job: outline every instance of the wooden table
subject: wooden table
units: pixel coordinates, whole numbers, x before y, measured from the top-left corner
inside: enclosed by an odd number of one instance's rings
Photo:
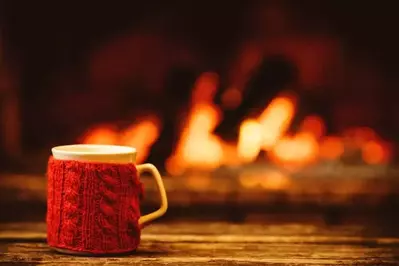
[[[385,233],[366,226],[328,226],[308,224],[237,224],[213,222],[173,222],[153,224],[143,231],[141,246],[136,253],[121,257],[77,257],[59,254],[50,250],[45,241],[45,223],[17,224],[0,224],[0,265],[36,265],[40,264],[53,265],[182,265],[190,264],[195,265],[349,265],[399,265],[399,239],[395,234]]]

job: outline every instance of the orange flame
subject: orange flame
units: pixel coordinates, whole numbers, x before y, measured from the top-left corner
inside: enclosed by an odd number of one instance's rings
[[[373,140],[366,142],[362,147],[362,157],[365,162],[369,164],[384,164],[388,162],[389,162],[391,154],[389,148],[385,144],[380,141],[374,140]]]
[[[294,116],[295,110],[295,106],[294,99],[289,97],[277,97],[269,104],[263,112],[258,119],[261,126],[262,134],[262,148],[267,151],[271,149],[277,142],[287,131]]]
[[[117,143],[118,141],[118,133],[116,129],[113,126],[109,125],[99,125],[94,127],[87,130],[84,134],[81,142],[84,144],[104,144],[113,145]]]
[[[165,165],[168,172],[173,175],[179,175],[190,169],[204,170],[208,171],[219,167],[223,164],[233,165],[254,162],[262,150],[267,152],[267,157],[276,165],[291,169],[297,169],[316,162],[321,159],[335,160],[345,153],[347,149],[356,149],[361,151],[364,162],[370,164],[380,164],[390,162],[392,153],[389,146],[370,128],[362,127],[349,129],[340,136],[326,136],[326,127],[322,118],[316,115],[310,115],[304,118],[299,127],[298,133],[291,135],[287,133],[295,115],[297,101],[295,95],[281,95],[273,99],[258,117],[244,120],[240,125],[237,143],[227,143],[212,132],[222,119],[222,112],[213,102],[220,78],[214,73],[206,72],[199,76],[194,86],[191,101],[191,107],[182,128],[179,140],[172,155],[168,158]],[[138,162],[143,162],[147,157],[153,144],[159,137],[161,122],[156,116],[150,116],[130,126],[121,132],[109,125],[101,125],[89,130],[84,134],[83,143],[104,144],[116,144],[133,146],[138,149]],[[289,184],[289,178],[281,173],[271,170],[260,179],[248,173],[239,177],[243,186],[252,187],[258,184],[267,189],[279,189]],[[225,108],[235,108],[241,103],[242,91],[236,88],[230,88],[222,97],[222,102]],[[200,187],[206,187],[211,180],[196,180],[202,175],[198,175],[189,180],[189,186]]]
[[[261,149],[262,139],[262,128],[259,122],[253,119],[249,119],[244,121],[241,125],[240,128],[238,144],[238,153],[243,162],[252,162],[258,155]]]
[[[320,157],[324,159],[333,160],[339,158],[344,152],[344,144],[341,138],[337,137],[330,136],[322,139],[320,145]]]
[[[179,174],[186,169],[194,167],[204,169],[213,169],[217,167],[222,163],[224,155],[223,152],[223,144],[219,137],[212,133],[214,129],[221,120],[221,114],[218,108],[212,102],[215,93],[217,88],[218,76],[212,73],[204,73],[197,80],[192,96],[192,106],[188,117],[188,121],[183,130],[178,144],[172,156],[166,161],[166,168],[169,173],[174,174]]]
[[[217,124],[218,114],[216,110],[209,105],[203,105],[199,104],[193,108],[193,115],[189,124],[187,132],[183,136],[182,154],[185,161],[190,165],[199,165],[203,164],[203,166],[213,168],[218,166],[222,159],[223,153],[220,141],[216,136],[212,135],[211,131],[214,129]]]
[[[136,124],[131,125],[120,134],[120,139],[119,143],[123,145],[134,147],[137,149],[137,163],[142,163],[148,157],[152,144],[158,139],[160,132],[161,123],[158,117],[154,116],[146,119]]]
[[[311,134],[305,133],[300,133],[292,137],[285,137],[280,140],[273,149],[270,154],[270,157],[273,162],[277,164],[291,166],[301,166],[312,163],[317,159],[319,146],[315,138]]]
[[[316,115],[310,115],[305,118],[301,124],[299,132],[306,132],[316,137],[317,139],[321,137],[325,134],[325,127],[324,122],[321,117],[320,117]]]
[[[121,145],[135,147],[137,150],[137,163],[142,163],[147,157],[154,142],[158,139],[161,126],[160,120],[155,116],[151,116],[137,123],[130,125],[128,128],[121,132],[114,127],[109,125],[100,125],[88,130],[83,136],[81,142],[85,144],[98,144]]]
[[[286,132],[287,131],[295,112],[295,102],[293,97],[280,96],[271,101],[271,102],[257,119],[250,119],[246,120],[241,124],[240,128],[238,144],[238,153],[243,162],[247,163],[253,161],[258,155],[261,149],[268,151],[272,149],[273,147]]]
[[[361,147],[362,146],[367,142],[373,140],[377,140],[378,136],[375,131],[370,128],[364,127],[355,127],[357,128],[352,128],[348,129],[343,132],[343,137],[350,143],[357,147]]]

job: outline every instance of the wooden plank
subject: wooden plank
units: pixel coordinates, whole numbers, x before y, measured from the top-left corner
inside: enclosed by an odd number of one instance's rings
[[[392,253],[392,249],[381,247],[371,247],[342,244],[338,245],[294,244],[277,243],[273,244],[221,243],[153,243],[143,241],[138,251],[127,256],[107,258],[101,257],[89,258],[63,255],[53,252],[43,243],[14,243],[0,246],[4,252],[0,257],[0,262],[5,263],[17,262],[21,264],[27,264],[32,263],[50,265],[61,265],[66,264],[81,265],[85,264],[96,265],[128,265],[132,264],[139,265],[184,265],[188,263],[195,265],[234,265],[258,265],[262,264],[275,265],[330,265],[334,264],[387,265],[394,265],[398,260]],[[396,247],[395,252],[399,252]]]
[[[383,237],[379,236],[378,230],[370,230],[361,226],[340,226],[330,227],[308,224],[264,225],[258,224],[198,223],[181,222],[168,224],[154,224],[143,231],[142,242],[137,252],[124,256],[87,258],[59,254],[50,250],[46,244],[44,239],[28,240],[33,233],[44,234],[46,226],[42,223],[37,224],[33,223],[0,225],[0,265],[14,264],[75,265],[131,265],[185,265],[189,263],[194,265],[318,265],[348,264],[355,265],[396,265],[399,259],[399,238],[388,234]],[[12,235],[17,236],[13,241]],[[8,235],[9,240],[3,237]]]

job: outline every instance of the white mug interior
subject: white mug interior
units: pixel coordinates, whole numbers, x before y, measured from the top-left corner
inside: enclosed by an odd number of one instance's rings
[[[85,144],[75,144],[73,145],[66,145],[53,147],[52,150],[53,157],[58,160],[72,160],[86,162],[111,163],[122,163],[120,164],[136,163],[136,149],[132,147],[127,146],[109,145]]]

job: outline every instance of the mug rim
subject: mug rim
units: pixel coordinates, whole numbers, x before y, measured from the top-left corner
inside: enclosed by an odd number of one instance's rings
[[[117,145],[97,144],[71,144],[69,145],[62,145],[53,147],[51,150],[53,154],[56,153],[60,155],[127,155],[131,154],[133,155],[137,153],[136,148],[128,146]]]

